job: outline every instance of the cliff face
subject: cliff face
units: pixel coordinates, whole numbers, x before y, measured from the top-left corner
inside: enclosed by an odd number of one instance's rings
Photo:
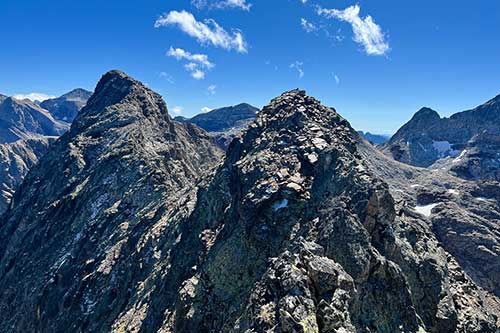
[[[102,77],[86,107],[78,115],[71,128],[29,173],[5,216],[0,231],[0,331],[31,332],[85,331],[206,332],[496,332],[496,319],[483,299],[485,294],[437,240],[427,218],[401,205],[391,184],[384,182],[384,168],[393,168],[381,155],[365,154],[371,149],[340,115],[300,90],[288,91],[264,108],[242,137],[232,142],[221,165],[221,152],[207,134],[195,126],[173,122],[161,97],[121,72],[113,71]],[[392,174],[410,175],[412,170],[396,167]]]

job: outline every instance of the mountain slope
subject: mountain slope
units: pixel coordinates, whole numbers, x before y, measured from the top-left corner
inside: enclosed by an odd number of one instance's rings
[[[71,123],[74,119],[79,111],[84,107],[90,97],[91,97],[92,93],[83,89],[79,88],[71,91],[57,98],[43,101],[40,105],[43,108],[49,111],[50,113],[55,119]]]
[[[46,137],[34,137],[30,139],[23,140],[19,140],[13,143],[0,144],[0,182],[1,186],[0,205],[0,214],[6,211],[8,205],[16,190],[21,183],[27,173],[48,150],[52,142],[57,139],[54,137]]]
[[[55,120],[50,113],[31,101],[27,100],[19,100],[9,97],[0,104],[0,143],[11,143],[21,139],[28,139],[34,136],[59,136],[69,128],[69,124]]]
[[[218,166],[220,153],[206,134],[196,126],[173,123],[160,96],[116,70],[103,76],[87,106],[80,112],[71,128],[29,174],[15,197],[0,230],[0,331],[236,332],[496,332],[495,318],[483,300],[484,293],[439,244],[427,219],[417,214],[402,214],[389,186],[370,168],[385,169],[384,156],[367,157],[363,152],[374,148],[364,142],[343,117],[297,89],[272,100],[258,115],[243,137],[232,141],[223,164]],[[412,171],[397,168],[402,175]]]
[[[448,118],[441,118],[435,110],[424,108],[417,112],[410,121],[399,130],[383,148],[384,152],[397,160],[411,165],[427,167],[431,165],[439,159],[450,156],[457,157],[474,136],[484,132],[496,135],[500,134],[500,95],[472,110],[457,113]]]
[[[200,114],[192,118],[179,117],[173,118],[177,121],[184,123],[193,123],[208,131],[216,140],[221,148],[226,149],[233,139],[240,136],[250,123],[254,120],[259,109],[245,103],[243,103],[233,106],[216,109],[206,113]]]
[[[201,223],[181,239],[181,253],[195,253],[204,260],[193,259],[184,265],[195,269],[185,269],[186,279],[181,285],[180,304],[161,311],[169,314],[160,329],[176,331],[214,331],[345,332],[421,332],[465,332],[495,331],[495,319],[483,304],[482,293],[464,273],[454,259],[442,249],[425,220],[417,214],[406,216],[398,215],[395,203],[386,184],[370,172],[357,150],[357,133],[334,110],[324,107],[301,91],[291,91],[274,100],[262,110],[241,141],[234,141],[228,150],[226,161],[215,176],[207,191],[203,193],[189,223]],[[179,257],[171,267],[180,267],[187,257]],[[176,285],[173,277],[167,280],[167,286]]]
[[[79,113],[69,132],[62,136],[26,177],[25,181],[15,195],[0,230],[0,278],[2,289],[0,296],[0,331],[34,332],[75,331],[85,330],[96,331],[109,326],[129,300],[131,288],[144,278],[149,270],[157,269],[158,244],[155,239],[166,229],[175,234],[177,216],[190,210],[190,203],[196,196],[196,183],[201,175],[218,162],[221,152],[204,132],[194,126],[173,123],[160,96],[121,72],[113,71],[103,76],[87,106]]]

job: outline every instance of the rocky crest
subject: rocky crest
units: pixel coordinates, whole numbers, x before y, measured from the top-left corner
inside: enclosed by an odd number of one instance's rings
[[[448,118],[441,118],[436,111],[425,107],[415,114],[413,118],[398,131],[383,148],[384,152],[398,161],[416,166],[428,167],[440,159],[448,157],[458,157],[474,137],[484,132],[499,136],[500,130],[500,95],[486,103],[472,110],[457,113]]]
[[[204,131],[195,126],[171,121],[161,97],[121,72],[113,71],[102,77],[86,107],[79,114],[70,129],[29,173],[13,200],[0,229],[0,331],[235,332],[497,332],[496,319],[482,289],[465,273],[459,262],[440,245],[427,218],[397,201],[395,186],[405,183],[415,169],[402,167],[380,154],[366,154],[373,149],[337,112],[297,89],[272,100],[259,114],[242,137],[231,142],[224,162],[219,166],[220,152]],[[388,184],[381,179],[391,167],[394,183]]]
[[[57,98],[43,101],[40,105],[43,108],[49,111],[52,116],[59,121],[63,121],[71,123],[74,119],[78,113],[85,105],[93,93],[80,88],[72,90],[68,93],[61,96]]]

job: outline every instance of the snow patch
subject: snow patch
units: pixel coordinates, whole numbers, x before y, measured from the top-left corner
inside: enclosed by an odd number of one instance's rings
[[[275,212],[279,210],[287,207],[288,205],[288,200],[286,199],[284,199],[274,203],[272,209],[273,207],[273,211]]]
[[[440,158],[448,156],[456,156],[458,153],[458,151],[454,150],[451,145],[448,141],[433,141],[432,145],[436,151],[437,151]]]
[[[454,189],[448,189],[448,190],[447,192],[453,195],[459,195],[459,191]]]
[[[452,163],[456,163],[460,162],[465,155],[466,155],[467,151],[468,150],[463,150],[458,157],[455,158],[452,162]]]
[[[422,186],[419,184],[414,184],[409,187],[413,188],[417,188]]]
[[[418,205],[415,207],[415,211],[425,216],[430,217],[432,213],[433,212],[431,212],[433,208],[440,204],[441,203],[431,203],[433,204],[423,205]]]

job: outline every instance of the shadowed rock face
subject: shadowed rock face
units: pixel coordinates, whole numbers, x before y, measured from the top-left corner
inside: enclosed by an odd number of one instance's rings
[[[48,110],[53,117],[58,120],[67,122],[71,123],[74,119],[79,111],[84,107],[90,97],[91,97],[92,93],[83,89],[79,88],[74,90],[57,98],[43,101],[40,105],[44,109]]]
[[[398,161],[416,166],[428,167],[439,159],[447,157],[457,157],[466,147],[473,137],[484,132],[498,136],[500,132],[500,95],[473,110],[457,113],[448,118],[442,118],[432,109],[424,108],[417,112],[412,119],[399,130],[383,148],[384,152]]]
[[[243,137],[232,142],[223,163],[218,165],[221,154],[207,134],[195,126],[172,122],[161,97],[121,72],[113,71],[102,77],[86,107],[78,115],[69,132],[60,138],[30,173],[16,195],[0,229],[0,331],[26,331],[267,332],[496,332],[495,320],[482,300],[483,294],[448,253],[440,247],[426,219],[416,214],[401,214],[388,185],[370,169],[377,164],[362,154],[363,142],[349,124],[334,111],[298,90],[287,92],[265,107]]]

